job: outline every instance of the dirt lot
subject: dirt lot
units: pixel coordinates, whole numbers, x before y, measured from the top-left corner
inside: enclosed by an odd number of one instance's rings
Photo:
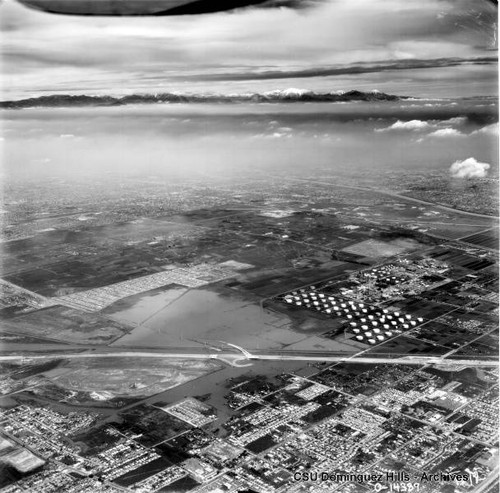
[[[222,368],[220,363],[210,360],[155,359],[145,358],[135,358],[131,359],[121,358],[97,358],[77,362],[73,361],[66,367],[68,371],[62,375],[55,377],[51,380],[59,386],[77,391],[89,392],[95,400],[104,400],[118,396],[136,397],[153,395]]]

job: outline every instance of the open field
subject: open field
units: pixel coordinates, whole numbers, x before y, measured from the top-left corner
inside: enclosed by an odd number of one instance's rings
[[[98,315],[87,313],[71,308],[60,306],[52,306],[44,309],[15,316],[2,321],[2,329],[16,335],[21,334],[36,337],[45,337],[49,339],[55,339],[64,342],[92,344],[99,345],[109,343],[130,330],[131,326],[104,318]]]
[[[41,459],[25,448],[19,446],[16,442],[0,436],[0,464],[12,466],[20,473],[26,473],[35,470],[45,464],[45,461]]]
[[[462,237],[461,240],[468,243],[475,244],[479,246],[497,250],[499,249],[499,234],[498,229],[490,229],[490,230],[482,232],[468,236]]]
[[[419,249],[422,246],[414,240],[406,239],[397,239],[389,242],[385,242],[369,239],[344,248],[341,250],[349,253],[353,253],[365,257],[372,257],[377,258],[382,257],[389,257],[403,253]]]
[[[182,384],[222,368],[222,364],[212,360],[204,360],[160,359],[154,360],[137,357],[139,358],[92,359],[76,362],[71,362],[65,367],[68,371],[64,374],[51,379],[54,383],[63,388],[88,393],[96,400],[107,400],[117,396],[132,397],[153,395]]]

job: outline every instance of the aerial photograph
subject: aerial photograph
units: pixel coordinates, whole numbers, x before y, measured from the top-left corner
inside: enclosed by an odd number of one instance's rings
[[[393,493],[499,493],[499,212],[498,3],[491,0],[0,0],[0,493]]]

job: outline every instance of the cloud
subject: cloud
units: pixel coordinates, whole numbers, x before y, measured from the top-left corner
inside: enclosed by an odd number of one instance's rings
[[[450,168],[450,173],[452,177],[457,178],[483,178],[487,176],[488,170],[490,168],[490,164],[486,163],[478,162],[475,158],[471,157],[462,161],[458,160],[453,163]]]
[[[494,57],[485,57],[463,58],[453,57],[449,58],[429,59],[422,60],[411,58],[404,58],[394,61],[379,61],[372,63],[367,62],[329,67],[317,67],[295,70],[262,70],[257,67],[249,71],[218,73],[194,74],[186,76],[179,75],[178,78],[212,81],[233,81],[256,80],[274,80],[294,78],[307,78],[376,73],[391,71],[399,71],[421,69],[444,68],[475,65],[495,65],[498,59]],[[410,52],[404,52],[407,57]]]
[[[496,81],[495,60],[485,48],[489,41],[494,8],[486,3],[461,0],[341,0],[319,2],[312,0],[272,0],[263,6],[274,6],[279,8],[244,8],[231,13],[170,17],[109,18],[57,16],[25,8],[13,0],[3,2],[0,20],[0,30],[8,34],[3,36],[1,49],[3,85],[11,93],[34,95],[38,92],[101,90],[108,88],[147,87],[150,91],[206,89],[224,91],[248,81],[245,90],[255,90],[254,85],[261,80],[260,90],[267,90],[266,81],[274,79],[310,78],[318,82],[312,89],[331,90],[332,77],[345,77],[344,81],[334,83],[341,89],[360,88],[361,82],[390,92],[400,87],[402,81],[422,89],[418,78],[429,77],[437,89],[448,96],[450,87],[457,88],[456,79],[481,79],[483,72]],[[476,29],[474,19],[479,19],[484,29]],[[456,27],[456,19],[464,19],[463,26]],[[484,92],[481,87],[474,85],[476,91]],[[209,81],[220,82],[217,88]],[[393,86],[386,90],[384,82]]]
[[[454,117],[443,121],[438,123],[438,125],[446,125],[444,126],[454,125],[458,126],[467,123],[468,118],[465,116],[457,116],[459,117]]]
[[[379,132],[394,131],[421,131],[427,129],[432,125],[429,122],[420,120],[415,120],[405,121],[397,120],[395,123],[386,128],[380,129],[375,130]]]
[[[436,128],[438,128],[427,136],[436,137],[456,137],[461,136],[464,134],[449,126],[460,126],[466,123],[469,117],[464,116],[458,116],[443,120],[420,120],[416,119],[408,121],[397,120],[395,123],[385,128],[379,129],[375,129],[376,132],[401,131],[419,132]],[[418,142],[423,141],[420,138]]]
[[[493,124],[487,125],[479,129],[472,132],[471,135],[487,135],[498,136],[499,132],[499,126],[498,122]]]
[[[443,128],[435,131],[429,134],[429,137],[443,138],[454,137],[462,137],[466,136],[457,130],[452,128]]]

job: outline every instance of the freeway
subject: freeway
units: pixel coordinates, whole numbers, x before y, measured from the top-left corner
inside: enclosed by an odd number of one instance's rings
[[[499,359],[477,358],[445,358],[441,356],[423,356],[392,354],[376,354],[367,357],[366,354],[324,351],[250,350],[246,350],[245,353],[225,350],[216,350],[206,347],[174,348],[154,349],[94,348],[90,350],[80,347],[78,352],[75,347],[75,351],[50,351],[43,354],[20,351],[15,354],[0,354],[0,361],[32,360],[65,359],[114,358],[163,358],[186,359],[217,359],[233,366],[241,366],[249,363],[253,360],[308,361],[323,362],[340,362],[374,364],[411,364],[415,365],[432,364],[443,366],[453,366],[492,367],[499,366]]]

